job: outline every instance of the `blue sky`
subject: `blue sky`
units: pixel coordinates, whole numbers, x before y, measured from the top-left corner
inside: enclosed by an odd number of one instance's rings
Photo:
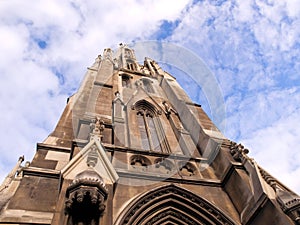
[[[24,154],[27,160],[31,160],[34,153],[36,143],[43,141],[53,129],[66,103],[67,97],[76,91],[85,73],[86,67],[92,64],[95,58],[107,47],[115,48],[120,42],[127,43],[152,40],[166,41],[188,49],[203,60],[218,82],[226,110],[226,127],[221,131],[230,139],[243,144],[250,149],[250,155],[269,172],[300,194],[300,180],[294,178],[300,176],[300,11],[299,0],[269,0],[195,1],[181,0],[177,1],[167,0],[152,1],[148,0],[102,1],[65,0],[41,1],[1,0],[0,5],[0,97],[2,117],[0,132],[1,141],[0,176],[1,181],[18,159],[19,155]],[[210,105],[196,88],[189,88],[191,97],[209,111]],[[184,87],[189,87],[187,80],[178,72],[178,78]]]

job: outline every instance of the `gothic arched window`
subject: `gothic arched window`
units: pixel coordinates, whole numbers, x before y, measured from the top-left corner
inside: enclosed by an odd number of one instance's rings
[[[137,111],[136,116],[137,120],[137,124],[141,139],[141,147],[142,149],[147,151],[149,150],[159,152],[163,152],[163,148],[167,152],[166,148],[167,144],[164,136],[158,116],[158,114],[153,106],[149,103],[144,100],[143,100],[136,103],[135,107]]]
[[[142,145],[143,150],[151,150],[155,151],[160,152],[162,151],[160,143],[158,136],[158,133],[153,116],[146,110],[139,110],[137,114],[138,125],[141,137]]]

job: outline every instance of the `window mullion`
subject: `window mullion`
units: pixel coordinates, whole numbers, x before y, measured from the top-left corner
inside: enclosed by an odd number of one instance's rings
[[[148,123],[146,116],[146,111],[143,115],[145,127],[146,129],[146,131],[148,138],[150,149],[151,150],[153,150],[153,146],[151,138],[151,135]]]
[[[149,127],[151,138],[152,143],[153,147],[153,150],[156,151],[162,152],[162,149],[160,139],[161,135],[160,135],[158,126],[157,125],[156,117],[150,117],[148,121]]]
[[[145,150],[150,150],[149,140],[146,127],[145,124],[144,116],[144,112],[140,112],[142,111],[138,112],[137,116],[138,120],[138,124],[140,132],[141,138],[142,149]]]

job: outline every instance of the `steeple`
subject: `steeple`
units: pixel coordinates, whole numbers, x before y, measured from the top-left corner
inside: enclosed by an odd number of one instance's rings
[[[126,45],[123,45],[122,42],[119,46],[119,48],[116,55],[116,59],[118,59],[119,69],[125,69],[135,71],[139,71],[139,66],[136,60],[134,53],[135,52]]]
[[[10,187],[0,189],[0,224],[102,225],[145,224],[201,224],[214,225],[299,224],[300,198],[290,190],[265,171],[252,159],[247,155],[249,151],[241,145],[227,139],[198,104],[192,102],[173,76],[166,72],[152,59],[146,56],[142,65],[137,61],[134,50],[124,44],[120,44],[117,50],[105,49],[101,55],[97,56],[94,63],[89,68],[77,92],[69,98],[66,107],[53,132],[41,143],[37,143],[37,151],[31,163],[24,167],[20,167],[21,159],[2,187]],[[22,171],[16,178],[15,174],[19,167]]]

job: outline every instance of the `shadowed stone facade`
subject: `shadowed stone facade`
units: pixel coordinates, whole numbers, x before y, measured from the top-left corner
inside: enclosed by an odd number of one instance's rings
[[[16,166],[0,186],[0,224],[98,225],[179,224],[227,225],[300,224],[300,198],[294,193],[261,168],[255,161],[247,156],[248,150],[241,145],[226,139],[198,104],[193,103],[179,85],[174,77],[162,70],[154,60],[146,57],[143,66],[137,62],[133,50],[121,44],[116,52],[105,48],[103,55],[96,58],[95,63],[90,67],[77,93],[69,98],[65,109],[55,129],[42,143],[38,143],[36,153],[32,161],[21,166],[24,158],[20,158]]]

